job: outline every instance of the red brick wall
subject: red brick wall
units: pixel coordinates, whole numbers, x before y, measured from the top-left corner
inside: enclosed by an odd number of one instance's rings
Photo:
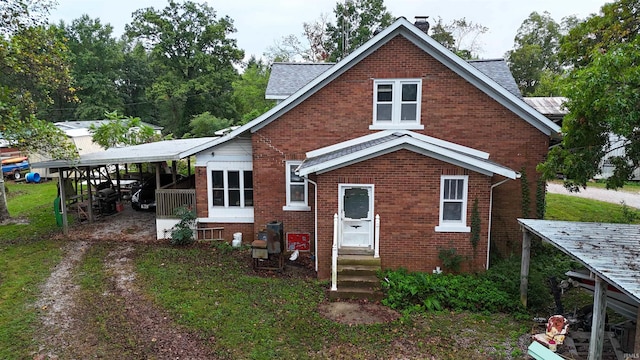
[[[286,200],[285,160],[302,160],[308,151],[372,133],[369,127],[372,122],[373,79],[390,78],[422,78],[421,122],[425,127],[420,133],[488,152],[491,160],[518,171],[525,166],[530,183],[533,214],[536,176],[535,167],[546,155],[549,138],[402,37],[396,37],[296,107],[252,135],[254,170],[255,225],[253,235],[270,220],[283,220],[285,231],[299,231],[313,234],[314,212],[289,212],[281,210]],[[376,212],[382,216],[382,234],[396,231],[392,239],[385,237],[382,247],[384,267],[406,266],[412,269],[430,270],[439,263],[436,248],[454,242],[467,257],[470,253],[469,234],[435,234],[433,229],[438,219],[437,206],[430,208],[428,204],[438,204],[439,177],[443,170],[462,171],[447,164],[407,151],[401,151],[318,176],[319,186],[319,213],[330,215],[319,219],[319,258],[321,265],[320,278],[327,278],[328,251],[333,227],[331,215],[337,211],[337,182],[344,182],[338,178],[368,180],[376,186]],[[508,182],[494,189],[492,247],[507,255],[519,246],[521,235],[516,219],[521,215],[520,180]],[[483,219],[481,240],[473,265],[466,265],[466,269],[481,269],[486,261],[486,241],[489,191],[490,185],[504,179],[498,175],[493,179],[471,172],[470,199],[479,198]],[[198,215],[206,217],[206,170],[198,167]],[[314,186],[309,185],[309,205],[313,206]]]
[[[489,193],[490,178],[407,150],[401,150],[326,173],[318,176],[318,187],[324,190],[319,193],[319,209],[318,230],[319,248],[318,252],[319,266],[318,278],[330,278],[331,252],[333,229],[333,215],[338,210],[338,184],[343,183],[374,184],[374,213],[380,215],[380,255],[383,268],[394,268],[403,267],[413,271],[431,271],[437,266],[442,267],[442,263],[438,257],[439,250],[455,247],[460,255],[465,258],[461,271],[483,270],[486,263]],[[470,233],[434,232],[439,221],[440,181],[442,174],[447,175],[469,175],[469,185],[467,219],[470,224],[472,201],[478,199],[481,222],[480,241],[474,253],[470,240]]]

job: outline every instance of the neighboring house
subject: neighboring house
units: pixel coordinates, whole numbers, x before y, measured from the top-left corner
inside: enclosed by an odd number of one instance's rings
[[[73,127],[59,126],[57,122],[55,125],[59,127],[76,146],[79,155],[87,154],[105,150],[100,146],[92,141],[92,133],[90,133],[87,127]],[[54,178],[59,175],[55,172],[50,172],[51,169],[43,168],[32,168],[31,171],[38,174],[44,178]],[[29,157],[31,163],[37,163],[47,161],[51,159],[50,156],[41,154],[30,154]]]
[[[563,118],[568,112],[567,108],[563,105],[568,100],[564,97],[525,97],[524,101],[561,127]],[[607,178],[613,175],[614,167],[609,158],[616,156],[625,156],[625,138],[614,134],[609,133],[609,150],[605,155],[600,163],[600,174],[595,176],[596,179],[602,179]],[[636,169],[633,174],[632,180],[640,180],[640,169]]]

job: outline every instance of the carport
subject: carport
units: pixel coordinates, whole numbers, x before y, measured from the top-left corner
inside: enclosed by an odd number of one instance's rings
[[[611,286],[633,299],[636,303],[640,303],[640,226],[627,224],[594,223],[538,220],[528,219],[518,219],[523,232],[521,273],[521,286],[520,290],[522,303],[526,308],[531,241],[534,234],[579,262],[592,273],[595,280],[592,329],[589,345],[588,360],[602,359],[604,336],[604,330],[607,302],[607,287]],[[634,353],[640,353],[640,312],[637,313]]]
[[[59,193],[61,201],[62,225],[64,234],[68,234],[69,228],[67,219],[68,209],[68,200],[78,195],[78,189],[77,184],[78,180],[87,180],[88,220],[94,222],[92,187],[88,185],[91,180],[91,176],[96,169],[104,169],[108,166],[114,165],[116,170],[116,187],[119,199],[123,196],[120,192],[121,186],[120,165],[149,163],[155,165],[156,189],[160,189],[161,163],[172,161],[173,182],[176,183],[176,161],[187,158],[189,177],[191,173],[190,157],[203,150],[208,148],[207,144],[217,138],[213,137],[201,138],[169,140],[126,147],[111,148],[103,151],[81,155],[78,159],[68,160],[53,160],[32,164],[33,167],[46,168],[59,173]],[[65,182],[76,180],[76,194],[72,195],[65,193],[70,189],[65,189]],[[186,201],[195,205],[195,185],[193,182],[192,188]],[[158,205],[156,213],[166,212],[162,207]]]

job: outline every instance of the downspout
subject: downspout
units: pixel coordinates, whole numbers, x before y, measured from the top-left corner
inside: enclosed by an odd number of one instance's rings
[[[318,210],[317,205],[318,201],[317,197],[318,193],[317,188],[318,188],[317,183],[311,180],[307,177],[303,176],[305,180],[314,185],[314,247],[315,267],[315,271],[318,272],[318,257],[317,248],[318,244],[317,240],[318,234]]]
[[[485,267],[487,271],[489,268],[489,264],[491,237],[492,213],[493,191],[494,188],[498,186],[503,184],[511,179],[507,178],[507,179],[501,181],[497,183],[491,185],[490,192],[489,214],[488,235],[487,253],[486,258],[486,265]],[[516,178],[520,178],[520,174],[516,172]]]

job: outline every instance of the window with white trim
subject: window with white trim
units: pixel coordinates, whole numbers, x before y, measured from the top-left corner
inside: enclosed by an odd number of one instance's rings
[[[382,80],[374,80],[374,90],[373,125],[369,128],[376,129],[422,129],[420,113],[421,113],[421,97],[422,83],[421,79],[402,79]]]
[[[253,206],[253,181],[252,170],[213,170],[211,174],[213,190],[213,206],[234,207],[242,207]]]
[[[436,231],[447,232],[469,232],[471,228],[467,226],[466,217],[467,212],[468,180],[468,175],[462,175],[448,176],[441,176],[439,219],[439,226],[436,227]]]
[[[222,222],[245,223],[253,222],[253,210],[254,196],[252,162],[207,162],[208,200],[208,215],[207,220],[213,222]]]
[[[302,162],[300,161],[287,161],[285,166],[286,170],[286,204],[283,208],[283,210],[296,211],[308,211],[311,209],[308,205],[308,184],[305,179],[295,173],[295,171]]]

